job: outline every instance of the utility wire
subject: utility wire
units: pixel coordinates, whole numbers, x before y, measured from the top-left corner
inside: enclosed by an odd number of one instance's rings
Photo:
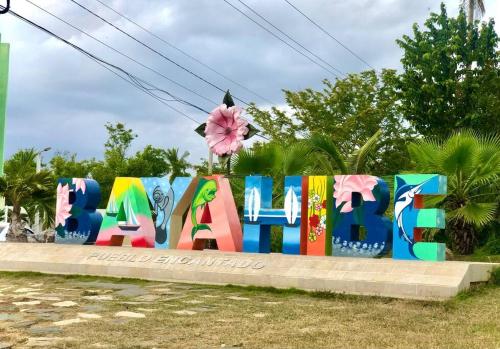
[[[253,13],[263,20],[290,40],[320,61],[328,66],[337,72],[342,75],[345,75],[345,73],[341,71],[337,68],[333,66],[329,63],[301,44],[288,34],[284,32],[250,6],[243,1],[241,0],[236,0],[240,3],[247,8]],[[99,1],[101,0],[97,0],[95,1]]]
[[[175,96],[170,93],[169,92],[159,88],[154,85],[143,80],[121,68],[102,59],[87,51],[75,44],[63,38],[46,28],[20,15],[12,10],[9,10],[8,13],[30,25],[38,29],[60,41],[71,47],[97,63],[121,79],[142,91],[174,111],[197,124],[200,124],[200,122],[178,109],[166,103],[166,101],[170,101],[155,94],[151,91],[157,91],[162,92],[172,97],[174,101],[180,102],[187,105],[195,108],[205,113],[209,114],[211,113],[198,106]],[[126,75],[130,79],[127,79],[115,71],[116,70]],[[270,139],[260,134],[256,135],[266,140]],[[6,7],[0,6],[0,10]],[[144,85],[149,86],[149,88],[144,86]]]
[[[116,25],[109,21],[75,0],[69,0],[92,15],[111,26],[122,33],[148,49],[186,72],[209,85],[224,93],[227,91],[225,90],[192,71],[173,60],[168,57],[162,53],[143,42],[138,39],[129,33],[125,31]],[[233,97],[246,105],[250,105],[247,102],[235,96]]]
[[[34,27],[42,31],[60,41],[64,43],[93,60],[101,63],[120,72],[129,77],[132,83],[144,91],[148,91],[146,89],[141,87],[145,81],[128,72],[122,68],[106,61],[87,51],[75,44],[65,39],[46,28],[20,15],[12,10],[10,10],[9,13]],[[152,86],[156,90],[165,93],[177,101],[197,109],[206,113],[208,113],[207,111],[194,104],[175,96],[167,91],[161,89],[149,83],[147,83],[148,86]],[[191,117],[184,113],[179,112],[184,116],[197,123],[200,123]],[[177,109],[169,105],[167,106],[175,111],[179,111]]]
[[[149,70],[176,85],[182,88],[215,105],[218,105],[218,103],[214,101],[176,81],[172,79],[158,71],[146,65],[122,52],[92,35],[88,33],[82,29],[75,26],[69,22],[65,20],[45,9],[29,0],[24,0],[27,2],[36,7],[42,11],[64,23],[69,26],[75,30],[96,41],[113,51],[122,56],[134,62],[144,68]]]
[[[227,0],[223,0],[224,2],[243,15],[260,27],[277,39],[284,43],[285,44],[296,52],[303,56],[310,61],[323,69],[338,78],[340,78],[341,77],[334,72],[318,62],[314,60],[309,56],[305,54],[301,51],[299,50],[267,28],[260,23],[255,20],[240,9],[235,6]],[[70,0],[73,1],[75,0]]]
[[[202,61],[193,56],[171,43],[161,37],[138,23],[129,17],[117,11],[117,10],[100,0],[94,0],[96,1],[108,9],[129,22],[133,24],[145,32],[149,34],[162,42],[167,45],[171,48],[179,52],[194,61],[208,69],[219,76],[236,85],[257,97],[271,104],[275,104],[270,100],[251,89],[243,85],[220,72],[215,69]]]
[[[302,11],[294,5],[288,0],[284,0],[287,4],[291,6],[292,8],[303,16],[310,22],[314,25],[324,33],[340,45],[354,56],[359,60],[372,69],[376,70],[375,69],[374,67],[344,44],[321,26]]]
[[[176,108],[166,103],[164,99],[156,95],[151,92],[141,88],[119,74],[99,61],[98,60],[94,60],[95,62],[115,75],[129,84],[154,98],[164,105],[182,115],[198,124],[199,124],[199,122],[183,112]]]

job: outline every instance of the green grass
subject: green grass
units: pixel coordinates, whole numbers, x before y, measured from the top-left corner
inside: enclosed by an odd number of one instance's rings
[[[90,312],[84,308],[97,304],[102,310],[96,310],[103,318],[61,327],[61,333],[38,335],[61,338],[49,348],[93,348],[97,342],[101,348],[214,348],[237,346],[245,348],[462,348],[500,348],[500,320],[498,316],[500,305],[500,269],[493,271],[490,283],[478,284],[445,302],[408,300],[378,297],[357,296],[324,292],[308,292],[296,289],[279,289],[270,287],[218,286],[194,285],[116,278],[46,275],[38,273],[22,273],[0,272],[1,306],[30,299],[19,298],[18,288],[27,287],[37,288],[40,296],[53,295],[79,303],[76,307],[56,309],[64,319],[76,318],[78,312]],[[0,342],[17,343],[14,348],[25,347],[29,337],[38,336],[25,327],[14,327],[12,322],[0,322]],[[133,284],[149,295],[158,295],[154,300],[138,303],[136,297],[120,294],[120,288],[103,283]],[[125,310],[145,313],[146,318],[118,321],[114,313]],[[198,308],[205,307],[210,310],[192,315],[179,315],[174,312]],[[85,297],[102,294],[113,295],[112,301],[94,301]],[[43,301],[40,305],[29,306],[46,309],[51,307],[51,301]],[[49,320],[36,323],[37,327],[54,326]],[[13,311],[25,318],[33,315],[28,312],[19,312],[15,306]],[[162,294],[160,290],[173,290],[172,294]],[[232,296],[245,297],[240,300],[231,299]],[[1,312],[8,312],[11,306],[6,306]],[[184,296],[176,299],[175,294]],[[147,313],[146,308],[154,310]]]
[[[476,254],[468,255],[458,255],[454,256],[451,260],[462,261],[479,262],[496,263],[500,263],[500,255],[491,255],[483,254],[479,252],[474,253]]]

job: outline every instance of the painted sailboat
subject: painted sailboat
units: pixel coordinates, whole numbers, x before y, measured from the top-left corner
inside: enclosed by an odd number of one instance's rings
[[[135,213],[132,207],[129,196],[127,195],[124,199],[123,203],[123,207],[125,212],[126,221],[121,223],[120,226],[123,229],[135,230],[139,228],[140,226],[139,222]]]
[[[108,205],[106,211],[107,214],[114,215],[118,214],[118,208],[116,205],[116,201],[114,196],[111,196],[109,200]]]

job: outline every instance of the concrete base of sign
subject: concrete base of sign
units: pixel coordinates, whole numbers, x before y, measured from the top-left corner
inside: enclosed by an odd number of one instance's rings
[[[228,284],[262,286],[271,286],[279,288],[293,288],[365,295],[420,299],[442,300],[454,296],[460,291],[468,288],[471,283],[488,281],[492,268],[500,265],[490,263],[405,261],[389,259],[370,259],[339,257],[324,257],[270,254],[230,253],[211,251],[166,250],[124,247],[111,247],[45,244],[0,243],[0,270],[9,271],[30,271],[55,274],[74,274],[137,278],[152,280],[213,284]]]

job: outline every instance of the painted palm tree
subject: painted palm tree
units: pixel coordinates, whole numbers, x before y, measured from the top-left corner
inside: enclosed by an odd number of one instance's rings
[[[461,0],[461,5],[466,12],[467,10],[467,15],[468,21],[469,23],[473,23],[476,14],[478,14],[480,18],[481,17],[483,16],[485,12],[485,8],[484,1],[482,0]]]
[[[171,169],[170,182],[177,177],[185,176],[189,176],[189,173],[187,171],[191,166],[187,160],[190,153],[186,151],[180,156],[178,148],[171,148],[166,150],[166,157]]]
[[[446,209],[447,224],[446,229],[448,235],[451,239],[453,249],[462,254],[469,254],[473,252],[476,240],[476,230],[490,223],[495,219],[500,196],[500,135],[483,136],[471,131],[462,131],[454,134],[444,141],[428,140],[419,140],[409,145],[409,152],[417,171],[421,173],[438,173],[448,176],[448,195],[444,197],[437,197],[432,203]]]
[[[13,155],[5,164],[5,174],[0,181],[0,194],[5,197],[7,205],[12,206],[11,219],[11,224],[9,229],[8,236],[11,240],[27,240],[24,231],[26,223],[22,215],[22,209],[24,209],[31,221],[37,211],[43,219],[44,228],[48,228],[54,221],[55,193],[55,183],[52,175],[48,170],[43,170],[37,173],[35,166],[35,160],[37,156],[37,152],[33,149],[22,150]]]

